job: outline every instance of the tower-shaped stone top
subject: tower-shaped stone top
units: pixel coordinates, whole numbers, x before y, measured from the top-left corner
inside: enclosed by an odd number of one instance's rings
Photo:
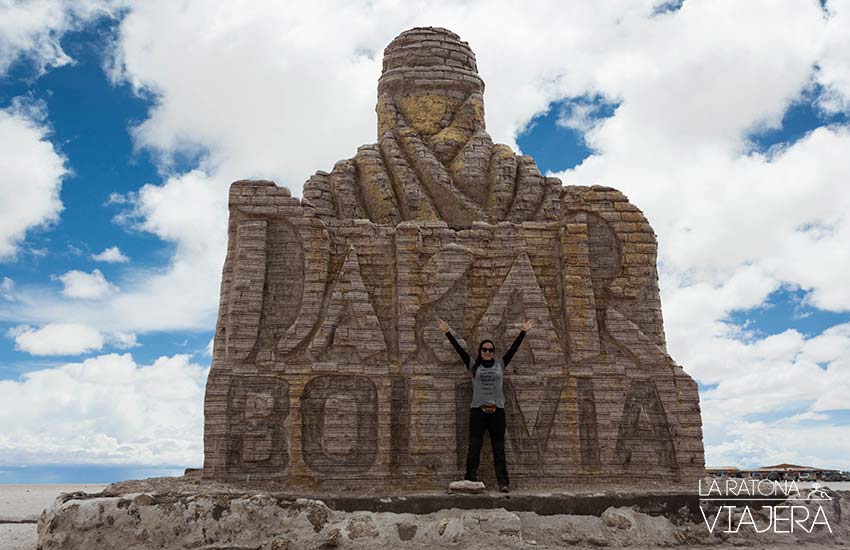
[[[383,69],[378,88],[379,95],[386,92],[395,95],[399,93],[407,94],[437,90],[456,91],[457,97],[464,98],[471,93],[484,93],[484,83],[478,74],[475,56],[468,43],[461,40],[459,36],[447,29],[435,27],[418,27],[403,32],[384,49]]]

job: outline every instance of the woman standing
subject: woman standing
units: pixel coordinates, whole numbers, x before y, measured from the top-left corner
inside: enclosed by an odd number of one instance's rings
[[[487,339],[480,341],[477,357],[473,360],[452,335],[447,322],[437,318],[436,325],[447,337],[470,373],[472,379],[473,391],[469,421],[469,442],[464,479],[476,482],[484,433],[489,431],[498,485],[501,492],[509,493],[509,481],[505,457],[505,402],[503,390],[504,371],[521,344],[527,331],[535,326],[536,320],[527,320],[522,324],[522,329],[501,361],[497,360],[495,354],[495,346],[492,340]]]

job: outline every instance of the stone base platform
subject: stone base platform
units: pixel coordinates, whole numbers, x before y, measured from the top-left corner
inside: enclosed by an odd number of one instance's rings
[[[515,492],[507,495],[495,492],[479,495],[437,493],[379,496],[293,494],[282,490],[267,491],[180,478],[166,478],[117,483],[98,494],[74,493],[61,495],[38,522],[38,548],[44,550],[81,548],[138,550],[149,548],[219,550],[273,550],[334,547],[379,549],[388,548],[517,548],[620,547],[763,546],[804,545],[808,548],[828,548],[850,540],[850,492],[835,492],[825,508],[831,530],[819,526],[810,533],[799,530],[788,534],[758,533],[746,528],[737,533],[722,533],[718,526],[712,534],[704,522],[698,494],[679,491],[649,493],[614,491],[575,494]],[[763,525],[767,515],[757,510],[757,523]],[[716,513],[722,503],[716,503],[709,512]],[[778,504],[764,501],[750,505]],[[723,514],[719,526],[727,521]]]

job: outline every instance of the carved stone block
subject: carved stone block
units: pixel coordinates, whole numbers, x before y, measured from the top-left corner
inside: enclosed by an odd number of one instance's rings
[[[316,489],[438,489],[461,476],[465,460],[471,387],[469,375],[433,320],[447,320],[461,345],[474,353],[480,340],[490,337],[503,354],[528,318],[538,320],[513,359],[506,374],[507,460],[513,482],[558,487],[576,482],[605,484],[654,480],[687,483],[703,475],[703,450],[697,385],[667,354],[658,292],[655,235],[641,212],[619,190],[603,187],[562,186],[558,179],[542,176],[533,159],[492,141],[485,129],[482,82],[470,47],[449,30],[427,27],[405,31],[386,48],[378,92],[378,143],[360,147],[354,156],[308,178],[301,200],[269,181],[239,181],[231,186],[229,235],[212,363],[205,399],[205,477],[211,479],[273,481]],[[491,483],[494,477],[486,439],[479,475]]]

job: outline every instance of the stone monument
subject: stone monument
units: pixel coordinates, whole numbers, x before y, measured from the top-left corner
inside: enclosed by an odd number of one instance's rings
[[[642,213],[617,190],[605,187],[564,187],[558,179],[542,176],[533,159],[493,142],[485,130],[482,82],[470,46],[449,30],[427,27],[404,31],[385,49],[377,99],[378,143],[361,146],[353,158],[337,162],[330,173],[319,171],[305,183],[302,200],[268,181],[240,181],[231,185],[229,231],[212,365],[205,395],[205,480],[260,482],[327,490],[443,488],[463,473],[471,386],[469,376],[432,320],[445,319],[466,348],[474,352],[480,339],[491,337],[503,354],[526,318],[539,320],[510,364],[507,379],[507,460],[514,487],[568,487],[577,484],[689,483],[705,474],[698,386],[666,353],[657,279],[655,234]],[[481,476],[492,483],[492,462],[484,445]]]

